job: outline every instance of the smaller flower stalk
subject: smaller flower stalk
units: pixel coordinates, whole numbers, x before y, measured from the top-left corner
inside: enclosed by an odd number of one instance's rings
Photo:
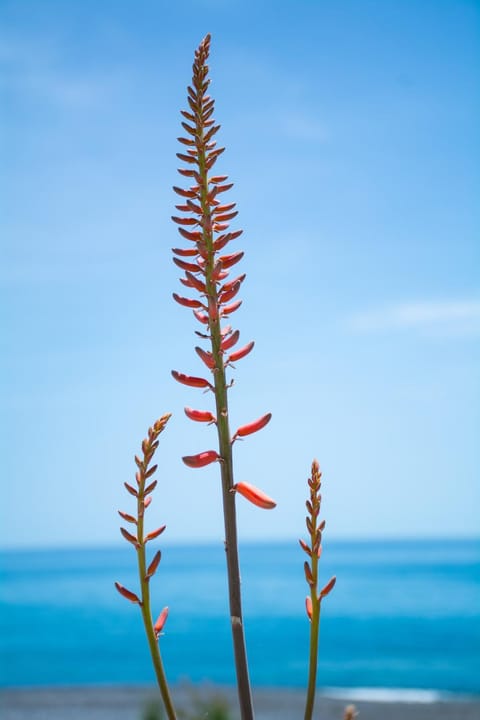
[[[322,533],[325,527],[325,521],[318,522],[321,503],[321,474],[318,461],[314,459],[311,470],[311,476],[308,480],[310,491],[310,498],[305,502],[308,514],[306,518],[306,526],[309,537],[309,544],[300,538],[300,545],[309,558],[304,564],[305,577],[310,589],[310,593],[305,600],[306,613],[310,623],[310,646],[308,684],[304,720],[312,720],[315,698],[317,671],[321,601],[328,595],[335,585],[336,577],[332,577],[322,589],[318,591],[318,566],[322,551]]]
[[[150,465],[159,443],[158,438],[164,429],[171,415],[166,413],[149,428],[147,438],[142,441],[142,458],[135,456],[135,462],[138,469],[136,475],[136,488],[125,482],[126,490],[137,499],[137,512],[135,516],[118,510],[121,518],[133,526],[132,533],[121,526],[120,531],[122,535],[136,549],[139,575],[140,596],[116,582],[115,586],[120,594],[129,601],[140,606],[147,639],[157,680],[167,715],[169,720],[176,720],[176,715],[167,682],[159,646],[159,639],[168,617],[168,607],[163,608],[154,624],[151,611],[149,581],[157,571],[161,558],[161,550],[157,551],[147,567],[146,544],[160,536],[165,531],[165,525],[145,534],[144,529],[144,519],[145,511],[151,503],[151,495],[157,484],[157,480],[149,481],[157,469],[157,465]]]

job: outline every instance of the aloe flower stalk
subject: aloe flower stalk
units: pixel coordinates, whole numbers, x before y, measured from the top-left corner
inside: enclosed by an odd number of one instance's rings
[[[318,522],[321,503],[321,474],[318,461],[314,459],[311,469],[311,476],[308,480],[310,491],[310,498],[305,502],[308,514],[306,518],[306,526],[309,538],[309,544],[300,538],[299,542],[302,548],[309,558],[304,564],[305,577],[310,589],[310,593],[306,598],[305,604],[307,616],[310,622],[310,643],[309,666],[307,694],[304,720],[311,720],[313,713],[315,698],[317,671],[321,600],[328,595],[335,585],[336,577],[332,577],[322,589],[318,592],[318,567],[322,549],[322,533],[325,527],[325,521]]]
[[[195,292],[194,298],[173,294],[174,301],[191,310],[202,328],[195,332],[199,338],[207,342],[207,347],[194,348],[209,379],[173,371],[172,375],[181,384],[213,392],[215,399],[215,412],[185,408],[186,415],[195,422],[205,422],[216,425],[219,450],[208,450],[182,458],[184,463],[196,469],[217,461],[221,472],[230,612],[239,699],[242,720],[254,718],[247,660],[241,598],[235,502],[237,492],[255,504],[266,509],[274,507],[275,503],[259,491],[241,483],[235,485],[233,476],[232,443],[261,429],[270,421],[270,413],[241,427],[231,437],[229,424],[227,368],[247,355],[255,344],[251,342],[237,350],[233,350],[241,334],[225,322],[241,306],[241,300],[237,298],[246,274],[230,279],[230,271],[243,259],[243,251],[225,252],[225,248],[241,235],[241,230],[229,231],[229,224],[237,215],[234,203],[224,201],[224,194],[232,188],[225,175],[213,175],[213,168],[224,149],[216,147],[215,137],[220,127],[213,119],[214,101],[206,92],[209,84],[207,63],[211,38],[207,34],[195,53],[192,83],[188,88],[188,109],[182,112],[185,136],[178,138],[184,150],[176,156],[185,164],[178,172],[193,183],[188,189],[175,186],[174,190],[183,200],[176,207],[180,214],[172,218],[188,247],[173,249],[174,262],[185,274],[179,279],[183,286]]]
[[[169,720],[176,720],[176,714],[169,691],[159,646],[159,639],[168,615],[168,607],[163,609],[154,624],[152,617],[149,586],[150,580],[157,571],[161,558],[161,551],[157,551],[147,567],[146,544],[160,536],[164,531],[166,526],[162,526],[146,534],[144,528],[144,513],[151,503],[151,495],[157,484],[157,480],[151,480],[158,466],[150,464],[159,443],[158,438],[164,429],[171,415],[166,413],[149,428],[147,437],[142,441],[142,459],[135,455],[135,462],[138,469],[136,473],[136,487],[125,482],[126,490],[137,499],[136,515],[132,515],[122,511],[118,511],[123,520],[134,528],[131,532],[123,527],[119,528],[122,535],[135,548],[137,555],[140,589],[140,597],[117,582],[115,585],[119,593],[126,599],[140,607],[148,643],[157,680],[166,711]]]

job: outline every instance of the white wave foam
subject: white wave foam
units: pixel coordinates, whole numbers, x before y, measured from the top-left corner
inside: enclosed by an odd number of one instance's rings
[[[416,703],[428,704],[447,699],[446,694],[436,690],[424,689],[394,688],[361,687],[357,688],[343,688],[336,687],[332,688],[324,688],[320,694],[330,698],[352,701]]]

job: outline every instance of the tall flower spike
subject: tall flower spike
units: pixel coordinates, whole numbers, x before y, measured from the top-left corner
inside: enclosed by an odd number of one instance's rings
[[[135,463],[138,469],[136,476],[137,490],[125,483],[127,491],[136,498],[137,511],[135,516],[119,511],[122,518],[135,526],[136,534],[134,535],[123,528],[120,529],[124,538],[136,548],[140,588],[140,597],[117,582],[115,584],[117,590],[124,598],[140,606],[145,630],[160,691],[169,720],[176,720],[176,714],[168,687],[158,644],[158,638],[165,623],[168,609],[163,610],[154,626],[152,622],[150,599],[149,581],[157,571],[161,558],[161,551],[157,551],[147,567],[146,552],[146,544],[164,532],[165,525],[147,534],[144,533],[144,519],[145,511],[151,500],[150,494],[157,484],[156,479],[147,485],[149,478],[155,473],[157,466],[151,464],[154,455],[159,443],[158,439],[170,418],[170,414],[165,414],[150,427],[146,437],[142,443],[142,457],[135,456]]]
[[[307,480],[310,492],[306,504],[308,514],[306,518],[306,526],[309,536],[309,544],[300,538],[300,545],[308,557],[304,564],[305,576],[310,592],[306,599],[305,604],[307,616],[310,622],[310,651],[308,684],[304,720],[311,720],[313,713],[315,697],[318,655],[318,642],[321,600],[328,595],[335,585],[336,578],[334,577],[318,592],[318,567],[321,551],[322,532],[325,526],[325,521],[318,522],[321,503],[321,474],[318,461],[314,459],[311,469],[311,477]]]
[[[230,273],[242,260],[244,251],[229,245],[241,235],[242,230],[230,230],[230,224],[237,216],[235,203],[230,201],[227,194],[233,186],[226,175],[218,173],[215,166],[224,149],[216,144],[220,125],[214,121],[214,100],[207,93],[210,82],[207,61],[210,49],[210,35],[206,35],[195,53],[192,82],[188,88],[187,109],[182,112],[183,135],[178,138],[182,146],[177,156],[183,164],[178,173],[192,183],[189,188],[177,187],[173,188],[180,201],[172,218],[187,247],[173,250],[175,264],[183,273],[179,281],[193,292],[194,297],[173,296],[177,303],[191,309],[194,317],[202,325],[195,334],[209,343],[208,348],[194,348],[210,375],[210,380],[172,372],[174,378],[183,385],[213,390],[215,398],[215,412],[186,410],[186,414],[193,420],[213,423],[217,430],[219,450],[183,457],[184,463],[196,469],[219,459],[222,482],[222,493],[225,524],[225,537],[231,621],[241,720],[253,720],[253,710],[247,662],[242,615],[235,502],[235,489],[241,493],[241,485],[235,486],[233,475],[232,448],[228,408],[228,390],[231,385],[226,378],[226,367],[246,356],[253,349],[253,342],[226,356],[238,341],[240,332],[223,323],[239,309],[242,301],[238,298],[246,274],[230,278]],[[259,421],[239,429],[235,437],[246,435],[263,427],[271,417],[266,414]],[[265,507],[273,502],[268,497]]]

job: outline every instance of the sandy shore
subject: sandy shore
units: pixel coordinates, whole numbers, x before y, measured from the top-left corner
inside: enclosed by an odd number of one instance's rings
[[[147,712],[157,698],[155,689],[142,687],[88,687],[84,688],[1,689],[0,694],[0,715],[3,720],[145,720],[156,717]],[[480,716],[480,700],[417,702],[354,701],[361,720],[461,720],[478,720]],[[283,689],[255,689],[254,697],[257,720],[302,720],[304,706],[304,691]],[[193,707],[198,708],[203,701],[213,697],[222,698],[235,708],[235,691],[230,688],[202,686],[179,685],[172,690],[177,708],[187,711],[187,720],[192,720],[196,716],[190,714]],[[353,701],[320,695],[317,700],[315,717],[319,720],[342,720],[345,706]],[[233,711],[231,717],[236,720],[238,714]],[[207,717],[202,712],[199,717]]]

